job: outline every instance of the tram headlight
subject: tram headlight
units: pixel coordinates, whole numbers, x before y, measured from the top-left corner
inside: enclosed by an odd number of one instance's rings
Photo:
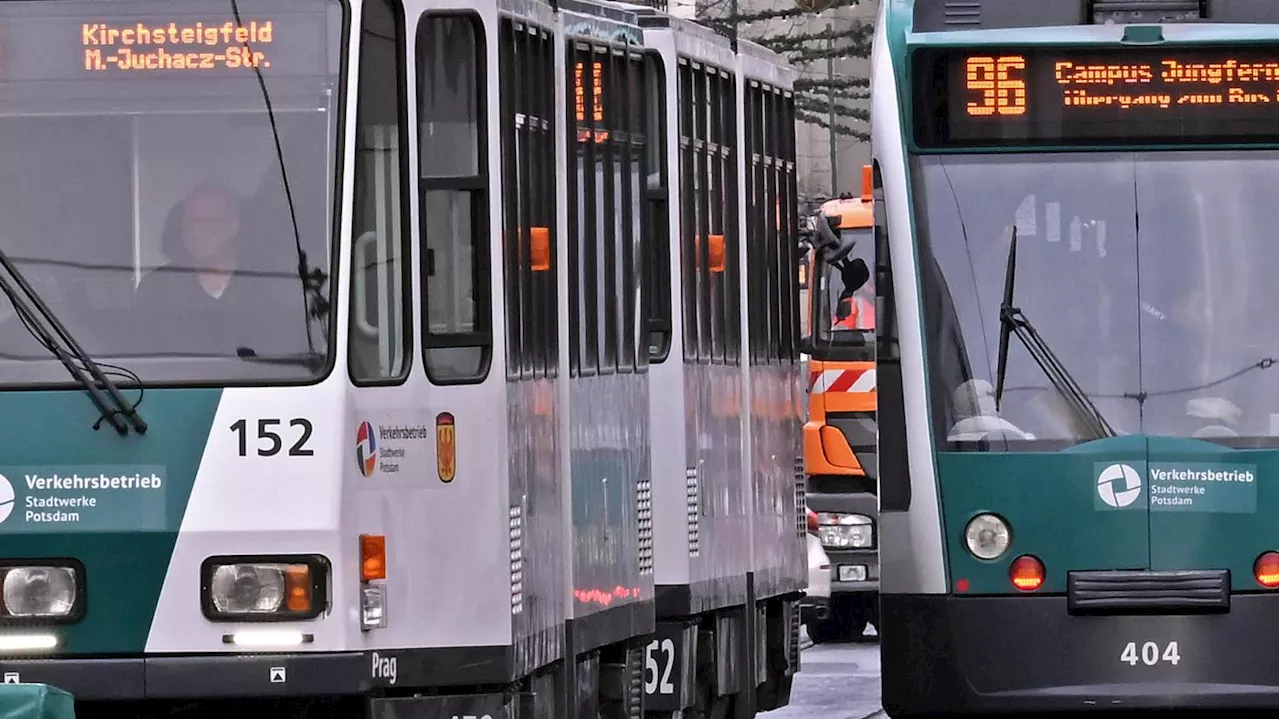
[[[325,610],[328,561],[318,556],[278,557],[216,557],[207,559],[202,567],[202,607],[206,618],[216,621],[293,621],[314,618]]]
[[[29,620],[66,620],[78,618],[83,608],[81,579],[82,575],[75,567],[46,565],[28,566],[0,566],[0,574],[3,578],[0,582],[0,616],[10,619]]]
[[[996,559],[1007,551],[1011,543],[1011,529],[1003,519],[994,514],[984,513],[974,517],[966,524],[964,535],[966,547],[971,554],[979,559],[988,560]]]
[[[835,512],[817,512],[818,531],[817,535],[824,548],[837,549],[860,549],[873,547],[873,520],[866,515]]]

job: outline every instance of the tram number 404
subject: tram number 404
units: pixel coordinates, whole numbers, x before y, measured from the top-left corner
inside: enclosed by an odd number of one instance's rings
[[[1177,641],[1171,641],[1162,648],[1155,642],[1148,641],[1140,645],[1136,642],[1127,642],[1120,655],[1120,661],[1135,667],[1140,661],[1147,666],[1154,666],[1161,661],[1176,666],[1181,658],[1179,653]]]

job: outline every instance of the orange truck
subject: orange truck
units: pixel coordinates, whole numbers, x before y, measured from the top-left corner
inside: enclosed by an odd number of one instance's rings
[[[803,455],[810,529],[818,536],[830,560],[830,595],[802,602],[802,619],[813,642],[859,641],[869,624],[878,624],[879,563],[877,554],[875,305],[873,225],[870,166],[865,166],[860,197],[845,195],[824,203],[802,232],[808,247],[800,267],[808,387],[808,416],[803,432]]]

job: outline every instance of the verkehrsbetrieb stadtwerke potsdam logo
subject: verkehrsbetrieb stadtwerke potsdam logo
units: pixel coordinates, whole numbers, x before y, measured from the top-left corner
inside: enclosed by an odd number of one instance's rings
[[[166,519],[164,496],[165,483],[161,471],[127,472],[9,472],[0,474],[0,531],[8,532],[145,530],[164,528]]]
[[[367,421],[363,421],[358,427],[356,434],[356,456],[359,470],[363,476],[368,477],[373,474],[377,466],[377,446],[374,427]]]
[[[416,447],[423,447],[436,436],[436,431],[425,424],[389,424],[361,421],[356,430],[356,457],[359,470],[364,477],[370,477],[376,474],[396,474],[401,472],[401,467],[410,452]]]

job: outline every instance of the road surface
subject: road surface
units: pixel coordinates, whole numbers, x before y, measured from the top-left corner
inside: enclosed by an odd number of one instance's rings
[[[861,643],[810,645],[807,635],[802,634],[802,647],[801,670],[794,679],[790,703],[787,707],[761,714],[761,719],[865,719],[880,712],[880,667],[879,646],[875,639],[873,629],[869,629],[868,634]]]

